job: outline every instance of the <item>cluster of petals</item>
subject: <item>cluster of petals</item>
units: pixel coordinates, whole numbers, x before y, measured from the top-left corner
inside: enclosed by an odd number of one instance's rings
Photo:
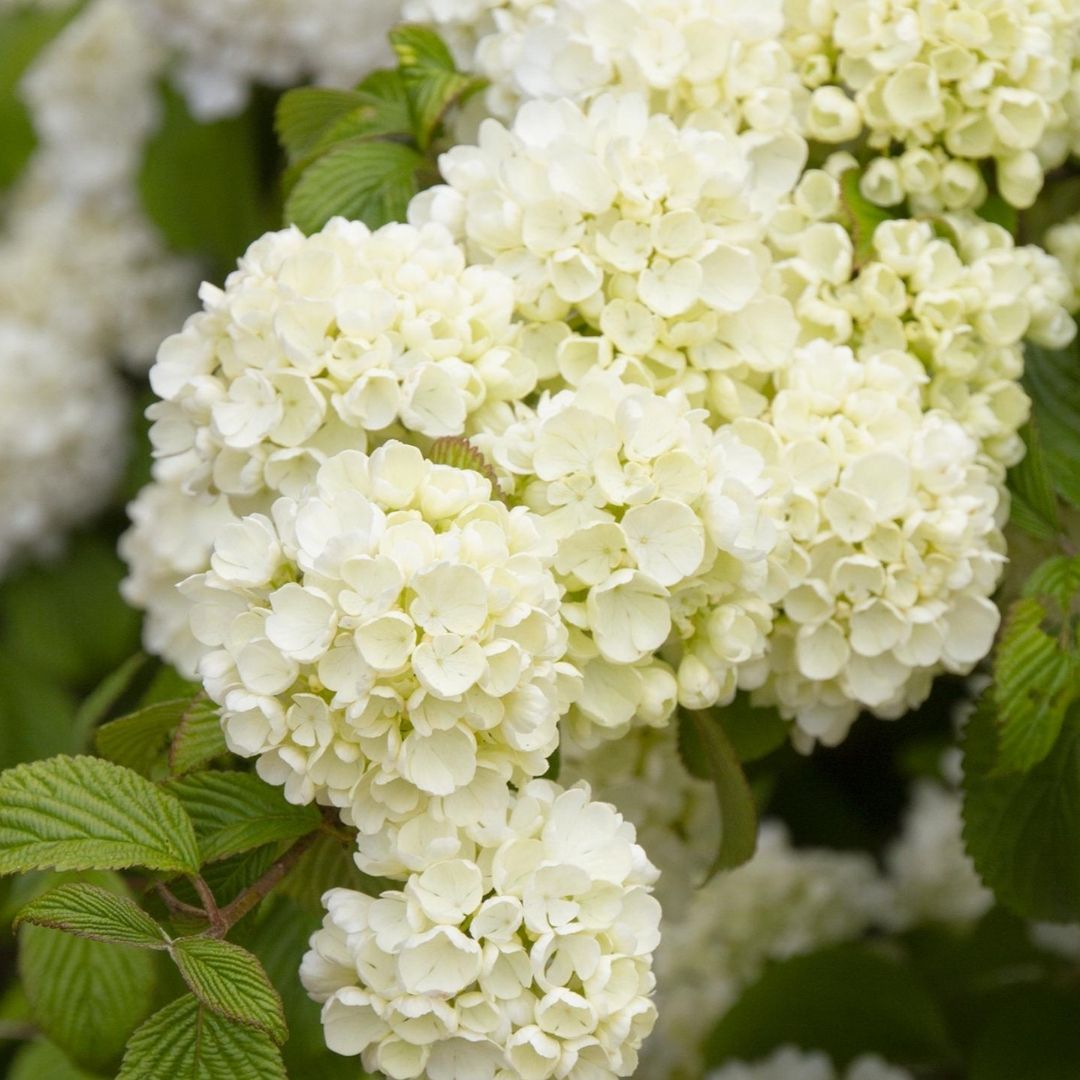
[[[160,401],[150,408],[157,475],[190,489],[250,498],[268,491],[298,494],[327,455],[347,447],[364,447],[367,434],[400,430],[428,439],[463,434],[469,417],[484,406],[530,393],[537,379],[536,365],[517,348],[512,283],[490,267],[466,266],[463,252],[443,226],[391,224],[373,233],[361,222],[335,218],[321,231],[307,238],[294,227],[255,240],[222,289],[206,284],[200,292],[204,307],[162,345],[150,377]]]
[[[892,718],[924,700],[938,672],[967,673],[988,652],[1000,619],[991,599],[1005,559],[1000,524],[1008,507],[993,473],[980,463],[978,444],[956,421],[940,410],[923,410],[919,397],[924,368],[908,353],[886,350],[859,361],[849,348],[818,341],[798,349],[782,375],[766,421],[736,421],[735,430],[761,453],[774,483],[771,498],[783,500],[783,530],[793,543],[784,553],[782,570],[787,580],[772,629],[768,661],[741,670],[742,686],[756,687],[757,701],[779,704],[783,715],[796,719],[802,738],[832,744],[842,739],[861,707]]]
[[[364,1067],[396,1080],[424,1077],[430,1080],[601,1080],[634,1074],[638,1049],[654,1023],[652,953],[659,941],[660,908],[650,891],[657,872],[636,842],[634,828],[609,804],[591,801],[587,784],[565,790],[548,781],[532,781],[517,794],[500,831],[475,859],[452,858],[439,861],[377,898],[344,889],[330,890],[323,899],[329,911],[301,967],[301,979],[311,995],[324,1003],[322,1017],[328,1046],[339,1054],[362,1055]]]
[[[528,337],[542,376],[574,385],[586,371],[601,367],[663,392],[677,386],[691,402],[728,417],[764,407],[764,398],[743,384],[760,386],[788,355],[798,330],[789,304],[765,288],[771,256],[763,241],[766,223],[780,199],[793,188],[805,160],[805,144],[791,132],[738,132],[719,123],[708,127],[678,126],[670,117],[650,114],[647,100],[637,93],[603,94],[584,109],[569,101],[531,101],[522,106],[509,129],[493,119],[482,123],[477,146],[456,146],[439,160],[446,183],[420,195],[409,210],[411,221],[442,221],[463,238],[470,261],[492,264],[512,279],[519,315],[544,326]]]
[[[606,90],[630,90],[647,95],[656,110],[681,120],[693,113],[714,110],[746,127],[767,131],[795,127],[795,104],[803,89],[780,38],[783,25],[782,0],[756,2],[724,0],[563,0],[405,0],[406,17],[434,24],[453,44],[460,64],[483,75],[489,83],[484,103],[490,114],[505,120],[511,118],[524,100],[565,98],[582,101]]]
[[[837,1068],[825,1053],[818,1051],[804,1051],[795,1047],[783,1046],[759,1061],[751,1063],[736,1061],[710,1072],[706,1080],[913,1080],[912,1074],[904,1069],[889,1064],[876,1055],[865,1055],[853,1060],[846,1069]]]
[[[1055,349],[1070,343],[1077,329],[1067,310],[1072,286],[1057,259],[1034,246],[1016,246],[1007,230],[966,213],[939,218],[941,236],[927,220],[891,219],[876,225],[867,257],[857,266],[852,238],[845,224],[840,179],[832,173],[846,167],[842,158],[825,170],[807,171],[789,202],[772,220],[768,239],[776,255],[775,271],[800,320],[800,341],[824,340],[852,347],[861,361],[883,352],[906,351],[926,367],[921,399],[925,408],[948,412],[978,441],[985,456],[1002,468],[1015,464],[1024,453],[1018,430],[1027,419],[1030,405],[1021,385],[1024,339]]]
[[[586,373],[578,387],[543,397],[535,410],[519,410],[517,420],[490,441],[491,459],[513,480],[515,496],[540,517],[545,531],[558,547],[554,567],[564,590],[562,615],[570,631],[570,657],[583,675],[583,688],[568,718],[569,729],[582,743],[624,735],[632,723],[665,723],[679,698],[697,709],[734,695],[736,665],[764,655],[769,607],[755,622],[753,594],[766,572],[765,558],[776,540],[773,522],[761,512],[758,501],[769,487],[760,455],[727,430],[711,431],[705,411],[690,409],[681,394],[658,395],[645,387],[624,382],[608,370]],[[673,670],[656,655],[671,637],[686,639],[687,658]]]
[[[66,338],[24,321],[0,313],[0,507],[0,573],[18,556],[30,552],[39,555],[56,549],[64,531],[88,518],[112,494],[124,465],[128,399],[122,384],[100,356],[81,356]]]
[[[138,0],[138,8],[150,35],[177,56],[176,80],[196,116],[207,121],[239,112],[247,102],[251,85],[291,86],[308,76],[321,83],[348,88],[371,70],[391,60],[385,33],[401,18],[401,0],[231,0],[226,4],[207,3],[203,0]]]
[[[548,569],[549,547],[530,512],[491,499],[491,482],[473,471],[429,463],[416,448],[391,440],[370,455],[348,450],[327,460],[304,496],[278,498],[269,514],[250,514],[217,531],[207,573],[194,575],[180,586],[192,601],[192,630],[206,651],[198,666],[208,692],[221,707],[225,735],[233,752],[258,757],[258,772],[294,802],[320,802],[348,809],[362,833],[383,833],[388,820],[410,822],[428,809],[467,821],[485,811],[484,794],[494,779],[498,790],[544,773],[558,741],[556,722],[575,679],[562,662],[567,637],[558,615],[558,588]],[[432,798],[453,804],[428,808]]]
[[[997,187],[1004,198],[1019,207],[1030,206],[1041,189],[1045,171],[1063,161],[1068,152],[1068,101],[1080,14],[1070,0],[946,0],[931,5],[920,0],[794,0],[786,5],[784,40],[811,95],[806,118],[807,134],[817,140],[838,144],[864,136],[870,147],[882,153],[880,168],[891,172],[890,150],[897,145],[906,150],[943,148],[949,156],[941,175],[942,184],[955,182],[949,170],[970,174],[981,160],[995,162]]]

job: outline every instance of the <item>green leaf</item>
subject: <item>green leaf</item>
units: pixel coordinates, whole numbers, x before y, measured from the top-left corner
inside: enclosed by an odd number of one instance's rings
[[[1037,423],[1033,419],[1022,431],[1026,449],[1025,458],[1010,471],[1008,479],[1012,495],[1010,517],[1013,522],[1036,538],[1046,540],[1054,539],[1061,529],[1057,500],[1054,492],[1053,481],[1045,455]]]
[[[1067,708],[1080,694],[1080,653],[1076,630],[1080,617],[1080,559],[1056,557],[1039,567],[1024,586],[1024,596],[1011,606],[995,655],[993,694],[999,728],[997,772],[1026,771],[1046,757],[1057,739]]]
[[[495,472],[483,453],[472,444],[468,438],[461,436],[445,436],[435,439],[426,455],[432,463],[446,465],[459,469],[475,471],[490,481],[494,495],[498,497],[500,490]]]
[[[320,827],[321,815],[314,805],[293,805],[285,800],[282,790],[249,773],[207,771],[167,783],[166,789],[179,800],[193,822],[202,862],[212,862],[274,842],[298,838]]]
[[[145,209],[170,246],[178,251],[198,255],[213,261],[219,274],[231,267],[249,244],[273,226],[277,212],[262,180],[263,132],[267,122],[258,112],[258,97],[242,115],[211,123],[200,123],[191,116],[181,95],[167,85],[162,88],[163,120],[145,149],[139,187]]]
[[[1080,750],[1080,706],[1074,704],[1065,717],[1059,737],[1047,757],[1025,774],[996,774],[997,734],[992,699],[985,694],[964,733],[964,839],[979,875],[1004,906],[1027,918],[1066,922],[1080,918]]]
[[[873,260],[875,256],[873,240],[876,229],[880,224],[896,216],[891,211],[877,206],[865,198],[860,189],[862,173],[858,168],[852,167],[843,172],[840,178],[842,204],[847,226],[853,241],[855,266],[860,267]]]
[[[200,1002],[227,1019],[259,1029],[269,1035],[279,1044],[286,1040],[287,1032],[281,999],[256,957],[235,944],[213,938],[191,937],[177,940],[172,949],[173,957],[184,980]]]
[[[321,902],[322,895],[331,888],[339,887],[352,889],[376,896],[386,889],[398,888],[399,885],[380,878],[374,878],[360,872],[352,856],[352,846],[331,835],[324,835],[316,840],[277,889],[277,894],[290,898],[304,910],[321,918],[325,911]]]
[[[15,924],[26,923],[63,931],[80,937],[117,944],[159,949],[167,947],[169,938],[153,919],[130,899],[103,888],[85,883],[65,884],[43,894],[21,909]]]
[[[0,653],[0,769],[61,753],[77,752],[80,748],[75,721],[76,702],[74,697],[53,679]]]
[[[483,78],[459,72],[447,47],[435,31],[428,27],[419,25],[402,25],[390,31],[390,40],[396,54],[409,99],[413,118],[413,128],[420,149],[427,149],[439,129],[446,113],[451,107],[484,87],[487,83]]]
[[[7,1074],[7,1080],[80,1080],[102,1080],[101,1075],[89,1072],[74,1064],[55,1044],[42,1040],[36,1040],[22,1048],[16,1055]]]
[[[373,229],[404,218],[410,200],[420,189],[420,174],[429,168],[425,158],[412,148],[397,143],[358,140],[343,143],[316,161],[304,171],[286,201],[287,218],[309,234],[319,231],[334,215],[361,220]]]
[[[1024,382],[1032,398],[1034,415],[1039,428],[1046,466],[1058,493],[1074,506],[1080,506],[1080,341],[1061,351],[1047,351],[1030,343],[1025,344],[1026,361]]]
[[[720,821],[720,845],[709,872],[707,881],[720,871],[732,869],[750,859],[756,849],[757,815],[753,795],[737,756],[723,728],[712,715],[687,709],[680,723],[688,725],[687,729],[680,728],[680,750],[692,773],[711,780],[716,791]]]
[[[59,869],[110,869],[138,866],[150,869],[186,873],[198,872],[198,850],[192,824],[178,801],[132,771],[99,759],[84,757],[58,757],[19,766],[0,774],[0,875],[52,867]]]
[[[730,704],[714,711],[740,761],[747,762],[759,760],[787,743],[790,732],[790,724],[781,718],[778,709],[771,707],[752,706],[749,694],[741,691]]]
[[[130,1038],[117,1080],[287,1080],[280,1053],[270,1038],[256,1029],[233,1023],[202,1007],[194,995],[185,995],[150,1017]]]
[[[923,982],[909,967],[862,944],[845,943],[769,966],[761,978],[742,993],[717,1026],[706,1047],[709,1063],[718,1063],[728,1058],[757,1059],[784,1043],[827,1052],[841,1068],[863,1053],[877,1053],[889,1060],[938,1064],[951,1058],[951,1048],[943,1017]]]
[[[216,707],[200,693],[194,698],[180,698],[149,705],[133,713],[107,723],[97,731],[96,749],[103,757],[132,769],[152,779],[161,779],[168,775],[173,743],[173,733],[182,727],[193,716],[200,718],[211,717],[214,724],[218,724]],[[181,761],[188,763],[188,758],[181,750]]]
[[[190,772],[229,752],[222,729],[219,710],[211,701],[203,700],[186,711],[173,735],[168,756],[169,768],[172,775],[177,776]]]
[[[145,675],[157,661],[143,652],[139,652],[130,657],[103,679],[91,693],[84,699],[75,716],[75,726],[82,739],[87,738],[91,732],[110,716],[121,700],[130,693],[140,677]]]
[[[20,931],[19,970],[32,1012],[33,1020],[43,1032],[79,1064],[89,1068],[104,1071],[119,1057],[129,1033],[141,1022],[149,1010],[154,979],[154,954],[138,949],[123,948],[50,929],[27,926]]]

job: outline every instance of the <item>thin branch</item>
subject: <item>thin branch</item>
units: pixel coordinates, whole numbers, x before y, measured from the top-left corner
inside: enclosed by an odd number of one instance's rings
[[[191,875],[189,878],[198,893],[203,905],[204,916],[209,920],[212,932],[217,936],[223,936],[228,927],[223,921],[222,912],[219,908],[211,890],[203,878],[199,875]]]
[[[164,883],[156,883],[155,890],[170,911],[175,914],[204,919],[208,918],[206,911],[202,908],[186,903],[175,896]]]

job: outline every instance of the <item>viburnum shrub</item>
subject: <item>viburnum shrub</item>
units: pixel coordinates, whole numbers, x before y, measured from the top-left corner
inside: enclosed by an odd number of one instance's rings
[[[13,1080],[383,1077],[389,1080],[1053,1080],[1080,1074],[1080,770],[1080,345],[1080,5],[1070,0],[278,0],[217,6],[192,0],[93,0],[77,6],[0,2],[0,84],[20,87],[0,181],[12,184],[0,244],[0,570],[0,874],[0,907],[18,926],[17,973],[0,1003]],[[119,569],[106,547],[118,531],[108,514],[54,568],[25,567],[119,494],[129,501]],[[123,485],[128,397],[146,412]],[[123,660],[138,610],[144,651]]]

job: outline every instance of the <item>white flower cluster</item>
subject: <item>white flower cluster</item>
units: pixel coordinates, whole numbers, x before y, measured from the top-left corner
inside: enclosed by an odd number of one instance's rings
[[[541,376],[575,384],[586,370],[601,367],[662,392],[677,387],[694,406],[706,405],[723,417],[764,408],[758,388],[785,361],[798,331],[790,306],[765,288],[770,254],[762,242],[772,210],[795,183],[805,160],[805,144],[790,132],[736,134],[734,129],[679,127],[667,116],[649,114],[647,99],[634,93],[597,98],[585,111],[567,100],[525,103],[509,129],[490,119],[481,126],[478,146],[456,146],[439,161],[447,184],[419,195],[410,209],[411,221],[442,221],[463,237],[470,260],[493,265],[513,279],[520,315],[545,325],[534,345],[541,360]]]
[[[150,377],[153,389],[163,400],[150,408],[158,478],[191,489],[252,498],[268,491],[298,494],[326,454],[349,446],[364,447],[366,436],[396,426],[429,439],[465,433],[467,419],[483,406],[528,395],[537,383],[536,365],[518,349],[511,283],[486,267],[465,265],[464,253],[443,227],[391,224],[373,233],[361,223],[338,218],[309,238],[294,227],[256,240],[221,289],[205,284],[200,292],[205,307],[163,344]]]
[[[251,514],[217,531],[207,572],[187,579],[182,588],[193,600],[192,629],[207,651],[198,666],[208,692],[222,706],[224,728],[231,750],[258,759],[258,772],[295,802],[318,801],[347,809],[362,833],[386,843],[388,825],[412,822],[425,811],[445,825],[473,825],[485,809],[482,792],[541,775],[558,741],[556,720],[565,707],[559,682],[573,683],[573,671],[561,665],[566,635],[558,616],[559,592],[547,568],[548,550],[529,511],[492,500],[490,482],[475,472],[429,463],[415,448],[392,440],[369,456],[349,450],[327,460],[304,496],[276,500],[269,515]],[[403,841],[376,872],[403,873],[409,849]]]
[[[1071,285],[1071,291],[1068,303],[1069,310],[1074,313],[1080,309],[1080,217],[1074,216],[1048,229],[1044,239],[1046,250],[1060,262]]]
[[[536,780],[522,788],[499,831],[474,858],[447,858],[408,878],[402,890],[385,892],[377,899],[344,889],[332,890],[323,898],[329,911],[300,969],[304,985],[322,1006],[327,1043],[337,1053],[363,1056],[364,1068],[398,1080],[545,1080],[552,1077],[597,1078],[632,1076],[637,1065],[637,1051],[655,1021],[651,955],[659,940],[660,907],[649,891],[657,873],[635,841],[634,829],[610,805],[591,801],[587,785],[564,790],[549,782]]]
[[[941,219],[945,235],[937,235],[928,221],[903,219],[883,221],[873,232],[869,258],[856,267],[853,241],[846,227],[839,174],[849,163],[839,157],[827,170],[810,170],[802,177],[790,201],[774,218],[769,233],[784,291],[799,317],[801,342],[822,339],[851,346],[861,361],[883,352],[906,351],[918,359],[927,371],[922,390],[923,405],[950,413],[980,443],[986,455],[1006,467],[1017,463],[1024,450],[1017,432],[1027,418],[1029,404],[1018,381],[1023,371],[1022,341],[1025,337],[1051,348],[1062,348],[1077,332],[1067,310],[1071,286],[1059,263],[1036,246],[1016,247],[1006,230],[967,214]]]
[[[61,533],[91,515],[111,494],[126,457],[127,398],[122,385],[102,358],[79,355],[68,340],[41,327],[0,314],[0,508],[0,574],[20,553],[49,554]]]
[[[824,1052],[806,1052],[793,1047],[781,1047],[766,1058],[754,1063],[734,1062],[712,1071],[707,1075],[707,1080],[913,1080],[912,1074],[903,1069],[888,1064],[879,1057],[872,1055],[861,1056],[852,1062],[846,1070],[837,1069]]]
[[[998,191],[1014,206],[1029,207],[1041,189],[1045,172],[1065,159],[1069,148],[1068,92],[1077,48],[1080,11],[1068,0],[945,0],[931,5],[918,0],[790,0],[785,9],[784,40],[811,95],[805,124],[809,137],[833,144],[863,137],[881,156],[871,164],[880,190],[894,189],[894,197],[882,198],[883,204],[899,203],[907,193],[936,206],[951,209],[979,205],[986,193],[977,168],[980,161],[994,161]],[[904,183],[910,174],[919,176],[916,190]],[[889,153],[897,144],[903,152],[898,158]]]
[[[139,0],[138,7],[149,33],[179,56],[176,78],[194,114],[201,119],[213,119],[241,111],[247,100],[251,84],[287,86],[313,75],[317,82],[348,87],[391,58],[385,34],[401,17],[401,0],[229,0],[221,5],[198,0]]]
[[[705,0],[513,0],[406,0],[404,14],[410,20],[433,23],[450,41],[461,65],[484,76],[491,83],[484,101],[490,113],[503,121],[511,118],[523,100],[567,98],[581,102],[609,88],[647,94],[657,110],[681,120],[693,113],[715,110],[745,126],[765,131],[794,126],[794,105],[803,88],[780,38],[784,23],[781,0],[761,0],[757,3]]]

